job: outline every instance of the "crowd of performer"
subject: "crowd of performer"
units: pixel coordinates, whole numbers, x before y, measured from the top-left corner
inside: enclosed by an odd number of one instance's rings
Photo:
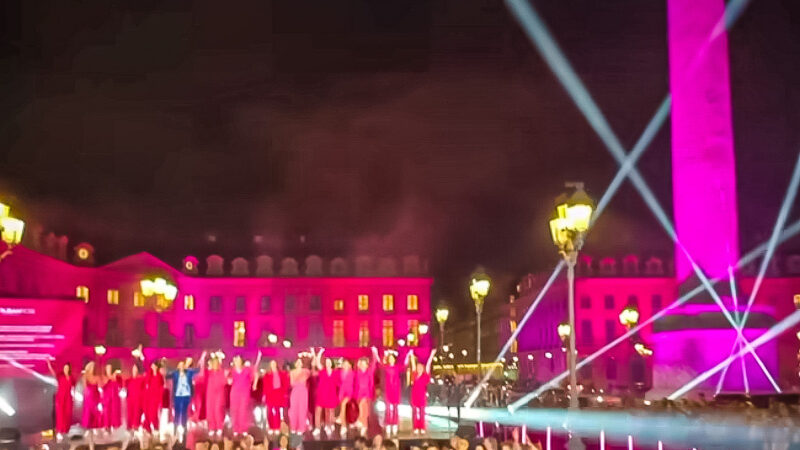
[[[382,375],[379,381],[385,406],[383,425],[387,436],[397,436],[399,429],[399,408],[403,378],[410,382],[410,399],[413,433],[426,433],[425,411],[433,351],[425,363],[410,350],[401,364],[395,351],[388,350],[381,356],[374,346],[371,357],[358,358],[354,369],[352,361],[342,358],[337,362],[325,356],[325,348],[301,352],[289,370],[282,370],[277,360],[270,360],[266,370],[260,370],[261,352],[252,365],[237,354],[226,368],[222,352],[203,353],[196,365],[191,357],[178,361],[174,368],[168,368],[164,359],[146,362],[141,347],[131,352],[137,358],[126,375],[108,363],[99,368],[97,362],[88,362],[81,374],[75,374],[69,364],[64,364],[57,372],[48,361],[48,368],[57,382],[54,407],[56,437],[61,440],[73,424],[73,394],[75,386],[82,385],[83,401],[79,423],[88,435],[115,431],[125,426],[129,432],[157,433],[161,425],[162,411],[169,410],[174,433],[182,437],[187,429],[204,428],[212,439],[222,437],[228,417],[230,432],[236,437],[247,433],[254,424],[254,408],[262,408],[266,433],[277,436],[284,422],[294,434],[333,435],[338,431],[343,437],[351,427],[365,435],[368,424],[377,419],[373,414],[376,395],[376,370]]]

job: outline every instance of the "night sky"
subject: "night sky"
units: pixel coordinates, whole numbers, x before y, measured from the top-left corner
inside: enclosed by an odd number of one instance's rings
[[[422,254],[431,261],[435,301],[466,302],[465,278],[480,264],[500,282],[494,294],[504,298],[518,275],[551,267],[557,258],[545,222],[564,181],[584,180],[590,193],[599,199],[617,166],[507,12],[503,3],[495,0],[398,1],[386,0],[195,2],[155,1],[114,2],[3,1],[0,43],[0,198],[9,200],[21,215],[77,242],[92,242],[102,263],[145,249],[175,265],[187,254],[250,257],[262,252],[282,257]],[[800,1],[755,0],[730,34],[735,132],[743,251],[768,237],[800,145]],[[534,1],[625,145],[631,146],[667,92],[666,1],[616,0]],[[671,243],[631,186],[626,184],[589,239],[586,251],[598,255],[643,254],[671,257]],[[663,129],[638,166],[663,203],[670,205],[669,128]],[[782,250],[800,247],[797,239]]]

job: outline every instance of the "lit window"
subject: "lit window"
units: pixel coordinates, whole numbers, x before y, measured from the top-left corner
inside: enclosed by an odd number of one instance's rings
[[[145,298],[142,293],[138,292],[134,292],[134,296],[133,300],[135,308],[136,307],[144,307],[145,305]]]
[[[108,304],[113,305],[118,305],[119,303],[119,290],[109,289],[107,292],[107,298]]]
[[[334,310],[337,311],[343,311],[344,309],[344,300],[342,299],[335,299],[334,302]]]
[[[383,310],[386,312],[392,312],[394,309],[394,296],[390,294],[384,294],[383,297]]]
[[[418,309],[418,296],[413,294],[407,296],[407,310],[410,311],[417,311]]]
[[[365,295],[361,294],[363,295],[358,295],[358,307],[359,311],[367,311],[369,307],[369,299],[368,295]]]
[[[345,345],[344,328],[344,320],[333,320],[333,343],[334,347],[342,347]]]
[[[512,343],[510,350],[513,353],[517,353],[518,349],[518,341],[515,339]],[[510,324],[510,330],[512,335],[517,328],[517,323],[515,320],[511,320],[509,326]]]
[[[244,347],[246,343],[246,329],[244,321],[234,321],[234,334],[233,347]]]
[[[361,321],[359,329],[359,347],[368,347],[370,343],[369,330],[369,326],[367,321]]]
[[[194,296],[192,295],[185,295],[184,298],[184,309],[189,311],[194,310],[195,305]]]
[[[407,342],[409,346],[417,346],[419,343],[419,320],[410,320],[408,323],[409,333],[408,331]]]
[[[390,347],[394,346],[394,328],[392,320],[383,320],[382,337],[383,347]]]
[[[84,286],[77,286],[76,291],[76,297],[84,300],[85,303],[88,303],[89,299],[89,291],[88,287]]]

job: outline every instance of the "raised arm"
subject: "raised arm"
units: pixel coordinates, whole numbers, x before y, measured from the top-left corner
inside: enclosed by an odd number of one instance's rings
[[[408,366],[410,360],[413,355],[413,350],[410,350],[406,353],[405,358],[403,364],[404,368],[406,366]]]
[[[50,373],[53,378],[57,378],[57,375],[54,369],[50,360],[46,360],[46,362],[48,369]]]
[[[381,364],[381,360],[379,355],[377,347],[373,346],[371,347],[373,359],[374,363],[379,364]]]
[[[430,354],[426,363],[425,369],[428,374],[432,373],[431,372],[431,367],[434,356],[436,352],[436,349],[433,349]]]

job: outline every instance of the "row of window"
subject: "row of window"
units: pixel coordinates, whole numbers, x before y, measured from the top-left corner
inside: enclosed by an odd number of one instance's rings
[[[245,321],[234,321],[233,326],[233,347],[244,347],[247,343],[247,329]],[[384,320],[382,324],[381,337],[381,342],[384,347],[393,347],[395,343],[394,321],[390,320]],[[332,343],[334,347],[343,347],[346,345],[345,334],[345,325],[344,320],[334,320],[333,324]],[[408,332],[406,344],[410,346],[417,346],[419,343],[419,321],[415,320],[410,320],[408,324]],[[368,321],[361,321],[359,325],[358,344],[361,347],[369,347],[371,343],[370,330]],[[188,347],[194,347],[195,331],[193,324],[186,324],[184,331],[184,344]]]
[[[387,312],[393,312],[395,308],[395,297],[391,294],[383,294],[382,299],[382,311]],[[419,297],[415,294],[408,294],[406,298],[406,311],[419,311]],[[222,296],[210,296],[209,301],[209,311],[214,312],[222,312]],[[369,311],[370,297],[365,294],[357,295],[357,302],[358,310],[362,312]],[[272,308],[271,296],[262,296],[260,300],[260,313],[270,313]],[[246,312],[247,306],[246,296],[236,296],[235,301],[235,312],[240,313]],[[320,311],[322,306],[321,297],[313,294],[309,299],[309,311]],[[111,305],[119,305],[119,291],[115,289],[108,289],[107,294],[107,302]],[[296,296],[289,295],[284,298],[284,311],[290,312],[295,310]],[[183,300],[183,306],[185,310],[195,310],[195,296],[187,293]],[[77,286],[76,291],[76,297],[82,299],[88,304],[89,298],[89,289],[85,286]],[[133,304],[137,307],[145,307],[146,299],[141,292],[134,292]],[[342,297],[333,301],[334,311],[345,311],[345,301]]]
[[[592,322],[591,320],[582,320],[581,325],[580,334],[577,336],[583,345],[590,345],[594,342]],[[604,323],[605,329],[605,342],[607,343],[612,341],[616,338],[617,322],[611,319],[607,319]]]
[[[663,300],[662,296],[659,294],[653,294],[651,298],[652,310],[657,311],[662,308]],[[605,295],[604,300],[604,308],[608,310],[613,310],[617,308],[614,295]],[[582,296],[580,300],[580,307],[583,309],[592,309],[592,298],[589,296]],[[637,295],[629,295],[625,305],[621,305],[618,307],[639,306],[639,300]]]

